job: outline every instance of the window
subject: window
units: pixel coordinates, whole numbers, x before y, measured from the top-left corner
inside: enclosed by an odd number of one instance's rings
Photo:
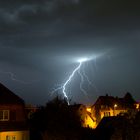
[[[110,116],[110,112],[104,112],[104,117],[109,117]]]
[[[10,140],[10,136],[6,136],[6,140]]]
[[[16,140],[16,136],[6,136],[6,140]]]
[[[9,110],[0,110],[0,121],[8,121],[9,119]]]
[[[16,136],[12,136],[12,140],[16,140]]]

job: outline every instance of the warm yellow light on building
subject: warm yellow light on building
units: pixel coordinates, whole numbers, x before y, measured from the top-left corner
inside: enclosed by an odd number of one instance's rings
[[[92,108],[88,107],[87,106],[86,111],[91,113],[91,109]]]
[[[88,127],[93,129],[96,128],[96,122],[90,117],[92,116],[86,115],[85,119],[84,120],[83,127]]]
[[[136,109],[139,109],[140,105],[138,104],[136,104]]]
[[[0,132],[0,140],[29,140],[30,139],[29,136],[29,131],[6,131],[4,132]]]

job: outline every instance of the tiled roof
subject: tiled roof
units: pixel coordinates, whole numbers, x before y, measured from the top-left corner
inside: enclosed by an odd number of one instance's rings
[[[97,100],[95,104],[106,105],[107,105],[111,107],[112,106],[113,108],[114,104],[121,104],[122,106],[123,101],[121,100],[124,100],[120,98],[116,98],[112,96],[100,96]]]
[[[115,103],[117,106],[116,110],[117,109],[119,109],[123,107],[128,107],[128,105],[132,105],[136,102],[134,101],[130,98],[130,100],[128,97],[128,99],[124,97],[125,98],[121,98],[105,95],[107,96],[100,96],[97,100],[94,105],[94,106],[98,105],[96,106],[100,105],[98,106],[103,105],[108,106],[114,108]]]
[[[2,84],[0,82],[0,104],[24,104],[24,102],[20,97],[16,95],[6,87]]]

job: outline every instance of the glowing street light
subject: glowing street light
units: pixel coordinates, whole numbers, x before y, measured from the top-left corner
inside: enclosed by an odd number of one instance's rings
[[[114,104],[114,108],[117,108],[118,105],[116,104]]]
[[[114,117],[115,115],[115,109],[119,106],[116,104],[114,104]]]

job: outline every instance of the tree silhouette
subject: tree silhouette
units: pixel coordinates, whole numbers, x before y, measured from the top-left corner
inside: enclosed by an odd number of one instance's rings
[[[70,134],[75,132],[81,128],[81,125],[79,116],[75,112],[71,110],[69,105],[67,103],[65,99],[63,99],[63,100],[58,97],[57,97],[51,101],[47,103],[45,107],[40,107],[37,112],[35,112],[32,116],[30,120],[30,125],[33,133],[40,135],[40,137],[46,133],[47,131],[47,134],[57,135],[58,136],[63,135],[66,137],[70,137],[68,136],[72,135]],[[36,140],[34,139],[36,138],[32,137],[33,140]]]
[[[133,98],[131,94],[128,92],[127,92],[124,97],[124,102],[126,106],[126,107],[130,108],[134,108],[134,105],[136,102]]]

